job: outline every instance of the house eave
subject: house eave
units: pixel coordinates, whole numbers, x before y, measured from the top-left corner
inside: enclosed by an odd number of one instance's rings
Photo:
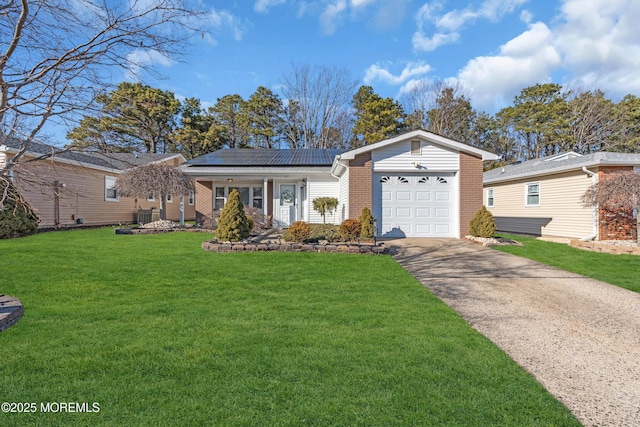
[[[639,166],[636,163],[627,161],[617,160],[605,160],[607,159],[593,162],[589,162],[551,169],[527,172],[505,177],[498,176],[493,178],[483,179],[483,184],[485,185],[529,179],[559,174],[574,171],[582,173],[582,167],[595,168],[605,166]]]

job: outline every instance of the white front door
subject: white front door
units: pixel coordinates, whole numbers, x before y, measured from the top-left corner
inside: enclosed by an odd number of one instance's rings
[[[285,227],[297,220],[296,211],[296,184],[283,184],[285,183],[279,185],[279,205],[278,209],[279,215],[279,219]]]

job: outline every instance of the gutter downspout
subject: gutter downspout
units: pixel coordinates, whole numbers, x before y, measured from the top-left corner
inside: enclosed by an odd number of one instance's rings
[[[594,206],[592,209],[592,215],[593,235],[588,237],[582,238],[579,240],[584,241],[592,241],[598,238],[598,207]],[[592,178],[592,184],[596,184],[598,176],[597,173],[590,170],[585,166],[583,166],[582,169],[583,172],[588,175],[588,177]]]

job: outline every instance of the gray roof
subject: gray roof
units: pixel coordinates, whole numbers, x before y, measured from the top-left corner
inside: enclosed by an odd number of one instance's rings
[[[609,152],[599,152],[586,155],[575,155],[575,153],[564,153],[560,155],[536,159],[517,164],[501,167],[488,171],[483,174],[483,182],[486,184],[558,173],[587,167],[623,165],[636,166],[640,166],[640,154],[619,153]]]
[[[334,149],[282,149],[278,150],[260,149],[221,149],[188,161],[187,164],[194,167],[203,166],[251,167],[258,166],[276,167],[283,166],[331,166],[335,157],[344,152],[344,150]]]
[[[114,153],[80,152],[57,147],[50,145],[37,142],[30,142],[27,153],[36,155],[40,154],[46,158],[54,157],[56,159],[61,159],[97,167],[118,170],[123,170],[144,164],[150,163],[172,157],[178,155],[174,153],[168,154],[138,153]],[[13,138],[4,138],[0,145],[4,145],[14,150],[19,150],[22,146],[23,142]]]

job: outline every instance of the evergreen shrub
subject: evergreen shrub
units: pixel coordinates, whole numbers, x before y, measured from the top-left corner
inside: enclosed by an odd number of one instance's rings
[[[365,206],[362,210],[360,215],[359,220],[361,227],[360,237],[364,239],[370,239],[374,237],[373,217],[371,212],[369,208]]]
[[[475,237],[479,237],[488,238],[492,237],[496,230],[495,220],[492,214],[487,210],[485,206],[482,206],[482,208],[478,210],[470,222],[469,225],[470,234]]]
[[[227,202],[221,211],[218,221],[218,227],[216,233],[216,238],[220,241],[226,241],[237,242],[250,236],[250,225],[244,210],[244,206],[241,201],[239,193],[235,189],[229,194]]]

